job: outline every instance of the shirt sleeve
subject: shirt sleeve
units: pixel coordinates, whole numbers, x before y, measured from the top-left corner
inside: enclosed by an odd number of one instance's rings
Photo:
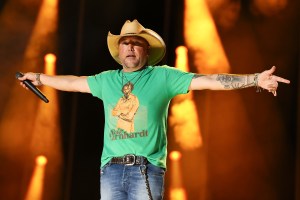
[[[188,88],[189,88],[191,81],[194,76],[194,73],[182,71],[182,70],[172,67],[166,67],[166,77],[168,92],[171,97],[173,97],[180,94],[185,94],[189,92]]]
[[[102,85],[103,78],[101,73],[96,75],[90,76],[89,75],[87,79],[89,87],[93,96],[95,97],[99,97],[97,98],[102,99],[102,87],[103,83]]]

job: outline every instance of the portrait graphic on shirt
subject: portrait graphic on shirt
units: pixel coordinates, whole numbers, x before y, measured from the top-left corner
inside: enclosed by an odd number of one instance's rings
[[[124,85],[122,89],[123,95],[119,100],[116,105],[113,109],[112,111],[112,115],[118,118],[117,125],[116,129],[121,129],[127,132],[128,133],[134,132],[135,131],[134,118],[137,111],[139,107],[139,101],[137,97],[132,92],[134,85],[130,82],[129,82]]]

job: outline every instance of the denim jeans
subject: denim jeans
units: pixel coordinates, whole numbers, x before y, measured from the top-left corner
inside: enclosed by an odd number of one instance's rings
[[[149,184],[149,190],[151,194],[153,200],[159,200],[163,199],[164,187],[164,183],[165,169],[157,167],[149,163],[145,165],[135,165],[131,166],[119,164],[108,164],[101,168],[100,181],[101,200],[148,200],[149,196],[146,183],[146,177]],[[145,169],[146,174],[143,173]]]

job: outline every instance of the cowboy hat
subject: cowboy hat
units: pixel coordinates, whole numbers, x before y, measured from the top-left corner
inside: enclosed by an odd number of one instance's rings
[[[118,55],[118,51],[119,41],[122,37],[127,36],[136,36],[144,38],[149,44],[149,53],[148,64],[150,65],[154,65],[161,61],[165,54],[166,48],[165,44],[162,38],[155,32],[153,30],[144,28],[136,19],[131,22],[130,20],[127,20],[124,24],[121,30],[120,35],[114,35],[109,32],[107,38],[107,43],[109,51],[112,57],[120,64],[121,64],[121,62]]]

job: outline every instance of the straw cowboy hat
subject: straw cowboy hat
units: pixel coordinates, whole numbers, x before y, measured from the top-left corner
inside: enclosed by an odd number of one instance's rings
[[[149,44],[150,45],[148,63],[150,65],[154,65],[161,61],[164,56],[166,51],[166,47],[164,42],[162,38],[155,32],[153,30],[144,28],[136,19],[131,22],[130,20],[127,20],[124,24],[121,30],[120,35],[114,35],[109,32],[107,38],[107,42],[109,51],[112,57],[120,64],[122,64],[121,63],[118,56],[118,51],[119,41],[122,37],[127,36],[138,36],[144,38]]]

